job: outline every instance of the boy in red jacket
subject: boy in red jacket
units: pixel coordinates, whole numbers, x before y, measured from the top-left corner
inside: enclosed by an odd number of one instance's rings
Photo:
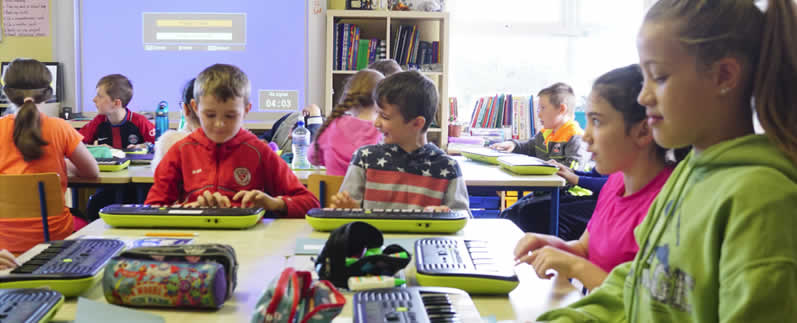
[[[242,126],[244,118],[251,108],[249,100],[250,83],[245,73],[233,65],[216,64],[207,68],[199,74],[195,81],[194,94],[196,100],[191,103],[200,120],[201,128],[174,144],[160,162],[154,174],[154,184],[150,190],[145,203],[155,205],[183,204],[188,206],[249,207],[261,207],[287,217],[298,218],[304,216],[309,209],[319,207],[319,201],[299,181],[287,164],[263,142]]]

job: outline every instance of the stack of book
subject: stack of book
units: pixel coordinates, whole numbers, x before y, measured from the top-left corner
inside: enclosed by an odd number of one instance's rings
[[[334,36],[335,42],[334,53],[334,70],[360,70],[365,68],[370,64],[379,59],[385,58],[386,44],[384,40],[374,39],[360,39],[360,29],[357,25],[351,24],[335,24]]]

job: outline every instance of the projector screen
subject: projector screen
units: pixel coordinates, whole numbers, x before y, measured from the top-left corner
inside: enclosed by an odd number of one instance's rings
[[[128,107],[136,111],[154,111],[161,100],[166,100],[172,110],[177,108],[185,82],[213,63],[235,64],[248,75],[252,85],[250,100],[254,111],[292,111],[304,105],[306,69],[306,1],[190,0],[141,0],[129,1],[83,0],[81,4],[81,111],[97,111],[92,101],[96,92],[96,83],[104,75],[119,73],[128,77],[133,84],[133,97]],[[276,95],[293,98],[294,103],[275,104],[272,98]]]

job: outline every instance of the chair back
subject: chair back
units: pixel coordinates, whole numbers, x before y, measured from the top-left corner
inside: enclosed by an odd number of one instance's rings
[[[330,198],[338,192],[343,182],[343,176],[339,176],[316,174],[311,174],[308,178],[308,189],[319,199],[321,207],[327,207],[329,204]]]
[[[62,214],[64,206],[64,196],[61,190],[59,176],[57,173],[43,173],[39,174],[30,174],[0,175],[0,218],[41,218],[42,214],[39,186],[40,182],[44,184],[45,203],[48,216],[57,216]]]

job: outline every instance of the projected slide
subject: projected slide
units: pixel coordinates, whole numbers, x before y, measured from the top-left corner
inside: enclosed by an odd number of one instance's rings
[[[170,111],[179,111],[182,88],[187,81],[212,64],[220,63],[236,65],[247,74],[251,84],[250,100],[253,111],[271,113],[278,117],[290,110],[297,110],[304,106],[307,53],[306,48],[306,27],[307,1],[235,0],[141,0],[130,1],[81,0],[80,76],[82,83],[78,88],[81,94],[79,106],[84,111],[97,111],[92,99],[95,95],[97,81],[105,75],[117,73],[127,76],[133,84],[133,98],[128,106],[134,111],[154,112],[161,100],[168,101]],[[323,59],[323,53],[312,53],[316,59]]]
[[[145,12],[142,16],[143,38],[144,49],[149,51],[164,50],[170,50],[189,51],[193,50],[224,51],[240,51],[245,50],[246,42],[246,13],[163,13]]]

